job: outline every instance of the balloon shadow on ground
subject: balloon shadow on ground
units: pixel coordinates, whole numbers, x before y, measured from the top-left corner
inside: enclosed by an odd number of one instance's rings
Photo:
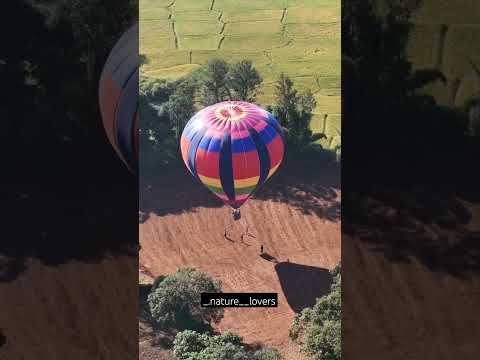
[[[329,221],[338,221],[340,217],[340,201],[337,191],[340,187],[339,167],[331,167],[323,169],[321,173],[313,171],[308,174],[297,171],[297,166],[281,169],[251,198],[286,203],[307,215],[314,215]],[[139,193],[140,199],[140,210],[139,222],[143,223],[148,220],[150,214],[161,216],[169,214],[180,214],[187,211],[191,212],[200,207],[219,208],[225,205],[189,173],[182,164],[178,164],[162,174],[158,174],[141,176]]]
[[[275,269],[277,273],[283,292],[291,309],[297,313],[301,312],[305,308],[313,306],[318,298],[329,293],[332,282],[332,276],[328,270],[323,268],[304,265],[288,262],[280,262],[275,265]]]

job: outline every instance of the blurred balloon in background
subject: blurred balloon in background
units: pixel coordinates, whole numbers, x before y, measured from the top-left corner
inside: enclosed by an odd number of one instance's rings
[[[99,100],[103,123],[107,136],[116,153],[132,172],[137,172],[138,158],[138,138],[139,126],[138,95],[139,73],[140,60],[138,49],[139,28],[137,23],[123,34],[109,55],[101,75],[99,86]]]

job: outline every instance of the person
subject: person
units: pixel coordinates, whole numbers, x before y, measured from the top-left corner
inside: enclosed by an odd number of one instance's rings
[[[263,254],[264,250],[263,244],[262,244],[260,249],[260,253]]]
[[[237,221],[238,220],[242,217],[241,216],[240,209],[237,208],[232,210],[232,214],[233,220]]]

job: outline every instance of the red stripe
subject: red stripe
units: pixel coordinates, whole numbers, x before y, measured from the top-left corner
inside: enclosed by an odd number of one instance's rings
[[[281,137],[277,134],[276,138],[267,145],[268,153],[269,151],[270,161],[270,169],[274,168],[276,166],[282,161],[284,153],[284,146]]]
[[[220,153],[216,152],[209,152],[199,148],[196,154],[195,164],[196,170],[198,175],[200,175],[216,179],[220,179],[219,168],[219,157]]]
[[[256,150],[244,153],[234,154],[232,156],[233,178],[236,180],[245,179],[260,176],[260,162],[257,151]]]
[[[188,160],[188,150],[190,143],[188,139],[184,136],[182,136],[181,139],[181,151],[183,160],[187,168],[191,171],[191,169],[189,169]]]

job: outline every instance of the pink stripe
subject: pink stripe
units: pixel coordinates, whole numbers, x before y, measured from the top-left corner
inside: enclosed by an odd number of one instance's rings
[[[259,132],[263,130],[263,129],[267,127],[267,123],[264,121],[260,121],[254,126],[253,126],[257,132]]]
[[[239,202],[240,201],[244,201],[252,194],[247,194],[243,195],[236,195],[235,200],[235,201]]]
[[[244,130],[238,130],[233,132],[232,132],[231,136],[233,140],[242,139],[249,137],[249,132]]]
[[[228,202],[229,200],[227,196],[218,194],[216,193],[214,193],[216,196],[223,200]]]

